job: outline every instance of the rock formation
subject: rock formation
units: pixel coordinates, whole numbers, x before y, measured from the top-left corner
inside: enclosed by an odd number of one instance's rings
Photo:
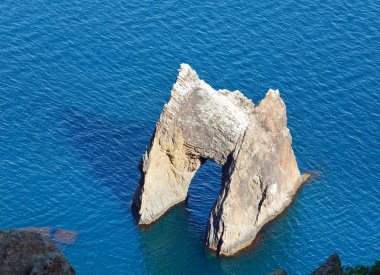
[[[344,274],[340,258],[339,257],[335,252],[334,254],[330,255],[326,262],[317,269],[310,274],[313,275],[328,275],[332,274],[336,275],[340,275]]]
[[[32,231],[22,230],[11,230],[7,231],[0,231],[0,274],[19,274],[42,275],[52,274],[61,275],[68,275],[75,274],[74,270],[60,251],[48,237]]]
[[[272,272],[265,275],[287,275],[287,272],[280,268]]]
[[[239,91],[215,90],[199,78],[195,71],[186,64],[182,64],[176,81],[172,89],[170,100],[165,106],[155,129],[151,142],[142,158],[141,167],[141,179],[133,201],[132,209],[140,225],[147,225],[155,221],[171,207],[186,199],[189,185],[194,175],[205,160],[211,159],[222,166],[222,188],[209,218],[206,243],[209,249],[216,251],[219,255],[230,256],[249,245],[263,226],[282,212],[290,203],[298,188],[308,175],[301,176],[291,146],[291,136],[287,127],[286,109],[278,90],[269,90],[264,99],[256,106]]]

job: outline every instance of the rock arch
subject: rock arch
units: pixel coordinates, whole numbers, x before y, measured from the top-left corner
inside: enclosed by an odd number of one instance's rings
[[[171,207],[185,200],[191,180],[198,169],[206,159],[212,159],[222,166],[222,189],[210,214],[207,229],[206,246],[220,255],[229,256],[237,252],[251,243],[261,228],[285,209],[290,203],[298,188],[308,175],[301,176],[291,146],[291,136],[287,127],[286,108],[277,90],[269,90],[264,99],[256,106],[239,91],[215,90],[199,78],[195,71],[188,65],[182,64],[176,81],[172,89],[170,100],[165,106],[155,129],[151,142],[142,158],[141,167],[141,179],[133,201],[132,209],[140,225],[146,225],[155,221]]]

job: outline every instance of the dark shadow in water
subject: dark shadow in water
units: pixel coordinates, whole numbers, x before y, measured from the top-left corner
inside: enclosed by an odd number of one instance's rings
[[[165,215],[158,220],[153,226],[140,229],[140,234],[142,243],[142,247],[145,258],[149,261],[148,270],[148,274],[176,274],[179,272],[182,274],[218,274],[219,266],[218,259],[207,252],[203,242],[194,232],[194,226],[191,221],[191,214],[186,208],[186,204],[182,203],[174,207]]]
[[[150,138],[148,126],[136,123],[136,121],[113,121],[104,116],[97,115],[74,108],[67,108],[64,112],[63,122],[66,129],[68,129],[68,136],[74,146],[80,153],[89,165],[97,181],[111,190],[112,194],[122,203],[126,210],[130,212],[130,206],[132,198],[140,176],[138,166],[141,157]]]

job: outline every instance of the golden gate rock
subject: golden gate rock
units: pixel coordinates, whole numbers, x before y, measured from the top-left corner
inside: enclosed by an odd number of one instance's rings
[[[256,106],[239,91],[216,90],[199,78],[195,71],[188,65],[182,64],[176,81],[172,89],[169,102],[165,105],[152,137],[151,142],[142,158],[141,167],[141,179],[134,197],[132,208],[139,225],[146,225],[155,221],[171,207],[185,200],[191,180],[196,172],[207,159],[211,159],[222,166],[222,189],[210,214],[207,229],[206,245],[220,255],[230,256],[252,243],[261,228],[281,213],[291,202],[298,188],[309,175],[301,175],[291,146],[292,141],[287,124],[286,109],[278,90],[269,90],[263,100]]]

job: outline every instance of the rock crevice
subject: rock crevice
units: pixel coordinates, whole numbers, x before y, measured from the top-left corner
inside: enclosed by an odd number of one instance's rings
[[[251,243],[261,228],[285,209],[290,203],[296,191],[308,175],[301,176],[291,145],[291,136],[287,127],[286,109],[278,90],[269,90],[265,97],[257,106],[239,91],[216,90],[199,78],[195,71],[186,64],[182,64],[169,101],[165,106],[156,127],[150,144],[142,159],[141,166],[141,180],[135,194],[132,208],[140,225],[146,225],[155,221],[172,206],[186,199],[189,185],[196,172],[206,159],[212,159],[222,166],[222,189],[210,214],[207,229],[206,246],[220,255],[228,256],[232,255]]]

